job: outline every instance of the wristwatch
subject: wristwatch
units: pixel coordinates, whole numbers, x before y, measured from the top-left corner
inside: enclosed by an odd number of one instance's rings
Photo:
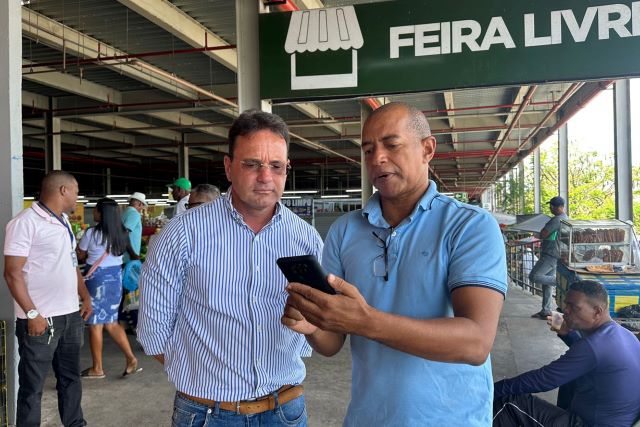
[[[39,316],[39,312],[37,310],[33,309],[30,310],[26,313],[28,319],[32,320],[38,317]]]

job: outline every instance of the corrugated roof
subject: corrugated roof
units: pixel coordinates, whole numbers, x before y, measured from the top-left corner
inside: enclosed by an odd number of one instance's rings
[[[292,13],[285,45],[285,51],[291,54],[297,52],[299,53],[331,50],[340,50],[359,49],[364,43],[355,11],[352,6],[298,11]]]

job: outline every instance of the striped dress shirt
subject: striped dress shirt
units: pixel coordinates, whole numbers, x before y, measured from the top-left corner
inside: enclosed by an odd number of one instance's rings
[[[251,399],[271,393],[286,384],[300,384],[307,373],[301,357],[310,357],[311,350],[304,336],[284,327],[280,321],[287,296],[287,281],[275,262],[278,257],[312,254],[321,257],[322,239],[313,228],[280,203],[271,221],[257,235],[244,222],[241,214],[232,207],[230,188],[226,196],[187,212],[171,221],[151,246],[142,270],[138,337],[147,355],[164,354],[166,373],[178,391],[197,397],[220,401],[234,401]]]

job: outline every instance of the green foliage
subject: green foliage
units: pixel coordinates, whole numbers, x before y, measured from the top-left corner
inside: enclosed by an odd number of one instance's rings
[[[578,141],[571,141],[569,149],[569,215],[575,219],[610,219],[615,218],[615,172],[613,154],[603,157],[596,152],[581,151]],[[525,160],[525,176],[524,183],[520,183],[512,178],[513,174],[506,175],[510,178],[500,181],[496,186],[497,194],[502,196],[500,207],[505,212],[514,214],[519,213],[534,213],[534,175],[533,168],[534,164],[533,155]],[[558,194],[558,158],[557,143],[550,141],[543,146],[540,153],[541,162],[541,208],[543,213],[548,213],[547,201]],[[634,190],[634,223],[637,228],[640,223],[640,166],[634,166],[632,170],[632,179]],[[525,199],[524,208],[520,210],[517,202],[519,191],[524,191]]]

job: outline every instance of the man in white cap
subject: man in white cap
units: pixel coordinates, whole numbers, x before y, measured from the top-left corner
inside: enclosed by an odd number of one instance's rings
[[[129,234],[130,245],[131,249],[137,257],[140,253],[141,247],[142,229],[141,212],[147,205],[145,193],[135,192],[129,197],[129,205],[122,214],[122,221]],[[132,259],[132,255],[127,250],[123,257],[123,262],[126,263]]]
[[[135,192],[129,198],[129,205],[122,214],[122,221],[124,226],[128,232],[129,238],[129,244],[126,251],[123,255],[123,264],[127,264],[132,260],[136,260],[140,258],[141,245],[142,239],[142,227],[141,212],[147,205],[145,193]],[[137,310],[126,312],[123,311],[123,303],[122,300],[118,312],[120,321],[124,323],[127,331],[134,331],[137,326]],[[123,293],[123,301],[126,292],[130,292],[124,288]]]

